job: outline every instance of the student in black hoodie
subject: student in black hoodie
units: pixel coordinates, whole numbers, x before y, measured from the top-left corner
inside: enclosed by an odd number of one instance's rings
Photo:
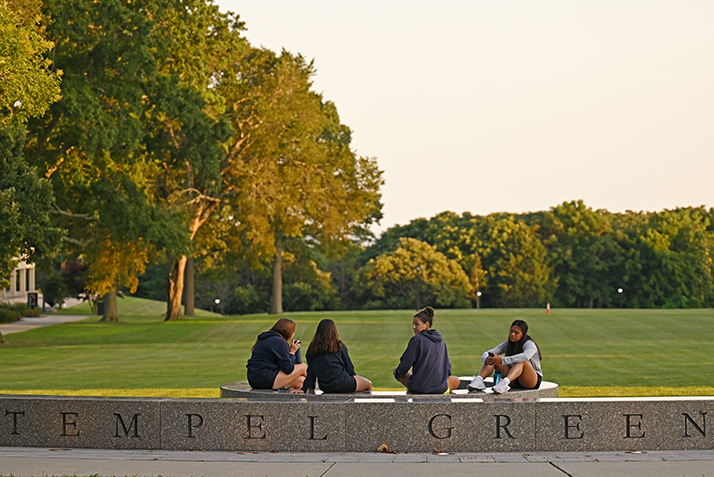
[[[252,355],[247,364],[247,377],[252,389],[281,389],[285,387],[300,389],[307,373],[307,367],[299,357],[300,341],[293,339],[296,328],[295,322],[287,318],[281,318],[270,330],[260,334],[252,349]]]
[[[408,392],[415,394],[443,394],[459,387],[459,379],[454,376],[450,376],[451,368],[446,345],[440,333],[436,330],[431,329],[433,325],[434,311],[431,307],[425,307],[414,316],[412,326],[415,336],[411,338],[405,351],[400,359],[400,363],[394,370],[394,376],[401,383],[407,387]]]
[[[314,336],[308,348],[306,355],[308,366],[307,375],[301,390],[292,390],[291,393],[308,393],[310,389],[315,389],[316,378],[320,389],[325,393],[352,393],[372,390],[372,383],[367,379],[356,374],[346,346],[339,338],[338,330],[334,321],[330,319],[324,319],[318,325]]]

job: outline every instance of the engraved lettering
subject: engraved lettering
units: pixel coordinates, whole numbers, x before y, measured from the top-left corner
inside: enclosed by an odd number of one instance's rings
[[[266,434],[263,430],[263,426],[264,416],[260,415],[246,415],[247,421],[247,439],[266,439]],[[261,431],[262,435],[253,435],[253,429],[257,429]],[[253,418],[257,418],[258,420],[255,424]]]
[[[581,415],[562,415],[564,422],[564,431],[565,439],[582,439],[584,435],[580,428],[580,424],[582,419]],[[578,432],[577,436],[576,434],[571,435],[570,429],[576,429]],[[577,417],[577,422],[573,424],[570,419],[576,419]]]
[[[641,419],[642,421],[643,415],[641,414],[625,414],[626,420],[626,434],[625,438],[642,438],[645,436],[645,432],[642,429],[642,424]],[[631,435],[631,429],[636,428],[641,431],[642,431],[640,435]],[[638,418],[637,422],[633,424],[632,418],[634,417]]]
[[[429,420],[428,427],[429,434],[433,437],[437,439],[446,439],[451,437],[452,433],[453,427],[445,427],[442,429],[446,430],[445,435],[437,435],[434,431],[433,425],[435,420],[440,417],[446,417],[450,424],[451,420],[451,416],[446,414],[440,414],[436,415]]]
[[[124,437],[128,437],[133,427],[133,437],[138,438],[138,418],[141,414],[134,414],[132,419],[128,427],[125,424],[120,414],[115,413],[116,419],[116,428],[115,437],[122,437],[119,434],[120,425],[124,433]]]
[[[310,436],[309,440],[326,440],[327,438],[327,434],[320,438],[316,438],[315,435],[315,420],[317,416],[308,416],[310,420]]]
[[[197,429],[203,425],[203,419],[201,415],[197,414],[186,414],[188,421],[188,433],[187,438],[196,438],[193,434],[193,429]],[[194,422],[194,418],[197,418],[195,425]]]
[[[22,411],[16,412],[10,411],[6,411],[5,414],[6,417],[12,414],[13,416],[13,431],[9,434],[14,435],[18,435],[19,433],[17,429],[17,415],[21,415],[24,417],[26,412]]]
[[[59,412],[62,416],[62,431],[61,436],[79,436],[80,432],[77,428],[77,422],[78,414],[73,412]],[[75,433],[68,433],[68,428],[70,427],[74,429]],[[74,420],[68,420],[68,416],[73,416]]]
[[[684,417],[684,424],[685,432],[683,437],[692,437],[688,431],[688,425],[687,427],[688,422],[692,424],[697,431],[704,437],[706,437],[706,412],[699,411],[702,417],[702,426],[700,427],[693,419],[693,418],[686,413],[681,413]]]
[[[509,431],[508,427],[511,423],[510,417],[506,415],[494,415],[496,418],[496,435],[495,439],[502,439],[501,434],[501,429],[503,429],[509,438],[514,439],[513,435]],[[502,418],[504,418],[505,423],[502,424]]]

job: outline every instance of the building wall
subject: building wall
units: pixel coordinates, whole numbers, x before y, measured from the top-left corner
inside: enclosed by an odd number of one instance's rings
[[[0,291],[0,301],[21,302],[27,302],[27,296],[28,292],[37,292],[36,283],[36,272],[35,265],[24,262],[20,262],[12,272],[10,277],[11,285],[7,288]]]

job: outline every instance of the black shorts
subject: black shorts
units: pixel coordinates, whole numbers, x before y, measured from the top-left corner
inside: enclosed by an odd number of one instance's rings
[[[273,389],[274,381],[275,383],[275,378],[271,379],[273,380],[267,381],[254,381],[249,379],[249,385],[254,389]]]
[[[325,393],[334,393],[347,394],[355,392],[357,385],[356,380],[353,376],[350,378],[350,382],[341,388],[335,389],[321,389]]]
[[[513,389],[539,389],[540,386],[542,381],[542,376],[538,374],[537,382],[535,387],[533,388],[524,388],[520,383],[518,377],[514,382],[508,383],[512,390]]]

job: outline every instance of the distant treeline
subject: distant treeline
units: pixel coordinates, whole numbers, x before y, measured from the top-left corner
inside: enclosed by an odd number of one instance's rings
[[[656,308],[711,307],[714,303],[711,249],[714,237],[714,209],[684,208],[654,212],[613,213],[589,208],[582,201],[564,202],[550,210],[523,214],[496,213],[485,216],[444,212],[429,219],[416,219],[407,224],[390,228],[369,246],[352,245],[332,254],[306,239],[293,240],[287,248],[284,272],[284,306],[287,311],[386,308],[415,308],[418,289],[420,306],[451,307],[544,307],[546,303],[561,307],[619,307]],[[197,305],[229,313],[267,312],[270,296],[269,264],[250,268],[245,258],[211,256],[210,260],[198,261]],[[142,278],[139,294],[160,299],[161,285],[152,281],[152,270]]]

